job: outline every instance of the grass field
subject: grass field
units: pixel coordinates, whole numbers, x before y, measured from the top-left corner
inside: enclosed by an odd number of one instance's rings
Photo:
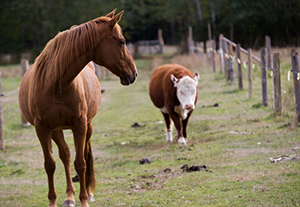
[[[104,90],[100,109],[93,121],[94,131],[92,138],[97,185],[95,195],[96,201],[89,206],[240,206],[300,206],[300,159],[300,130],[296,119],[293,89],[293,81],[287,81],[287,72],[292,67],[286,51],[281,51],[281,60],[282,102],[283,107],[281,115],[273,114],[272,79],[268,73],[268,91],[269,105],[265,107],[261,106],[261,96],[260,69],[257,65],[253,72],[253,99],[248,98],[247,70],[243,69],[244,89],[238,91],[238,84],[228,82],[223,74],[211,72],[211,68],[197,60],[186,57],[177,57],[172,59],[136,60],[140,76],[133,85],[126,87],[120,85],[117,77],[111,76],[106,80],[100,80],[100,85]],[[2,80],[2,93],[6,95],[2,99],[4,120],[5,150],[0,152],[0,206],[48,206],[47,193],[48,189],[42,151],[33,127],[21,128],[21,118],[17,100],[20,77],[6,75]],[[162,115],[151,103],[148,93],[148,84],[153,67],[166,62],[178,62],[200,73],[198,103],[188,125],[188,145],[179,147],[176,143],[165,143],[165,128]],[[65,196],[66,184],[63,166],[58,157],[57,148],[54,143],[53,153],[56,160],[55,185],[58,196],[57,205],[62,206]],[[206,171],[183,172],[181,166],[186,165],[206,166]],[[65,131],[66,140],[72,152],[72,160],[74,160],[74,146],[71,131]],[[296,159],[272,163],[269,158],[292,156]],[[20,66],[0,66],[1,71],[9,71]],[[151,164],[140,165],[139,161],[146,158],[151,159]],[[79,184],[75,182],[77,207],[80,203],[78,198]],[[142,127],[130,127],[137,121]],[[72,175],[76,174],[72,164]],[[219,107],[211,107],[218,102]]]

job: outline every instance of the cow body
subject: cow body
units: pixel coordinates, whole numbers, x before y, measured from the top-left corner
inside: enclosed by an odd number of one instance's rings
[[[176,130],[176,136],[179,144],[186,144],[187,139],[187,135],[186,128],[190,117],[195,107],[197,101],[198,89],[198,83],[199,77],[198,72],[194,75],[191,71],[184,67],[178,64],[167,64],[159,67],[155,69],[151,77],[149,85],[149,91],[150,97],[155,107],[159,108],[162,113],[163,114],[167,130],[166,139],[167,143],[172,141],[171,124],[173,120]]]

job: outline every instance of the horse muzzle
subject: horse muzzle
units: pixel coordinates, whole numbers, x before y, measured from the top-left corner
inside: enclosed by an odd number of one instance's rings
[[[119,79],[121,80],[121,84],[124,85],[128,85],[132,84],[135,80],[137,76],[137,72],[135,72],[135,74],[133,76],[129,74],[126,74],[123,78]]]

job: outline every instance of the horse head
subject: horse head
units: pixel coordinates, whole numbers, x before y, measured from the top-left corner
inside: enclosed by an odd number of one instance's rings
[[[128,85],[134,82],[137,75],[137,71],[136,66],[126,46],[125,38],[122,34],[121,28],[118,24],[124,11],[122,11],[118,14],[114,16],[114,14],[116,9],[111,12],[104,18],[92,20],[95,22],[102,28],[100,36],[101,39],[99,45],[96,47],[93,61],[98,64],[105,67],[120,78],[121,85]]]

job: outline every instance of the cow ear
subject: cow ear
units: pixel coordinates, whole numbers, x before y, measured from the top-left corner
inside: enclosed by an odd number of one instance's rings
[[[197,83],[198,84],[199,79],[200,81],[200,76],[196,71],[194,78],[194,79]]]
[[[177,87],[178,80],[172,73],[171,75],[170,78],[171,76],[171,80],[174,84],[174,87]]]

